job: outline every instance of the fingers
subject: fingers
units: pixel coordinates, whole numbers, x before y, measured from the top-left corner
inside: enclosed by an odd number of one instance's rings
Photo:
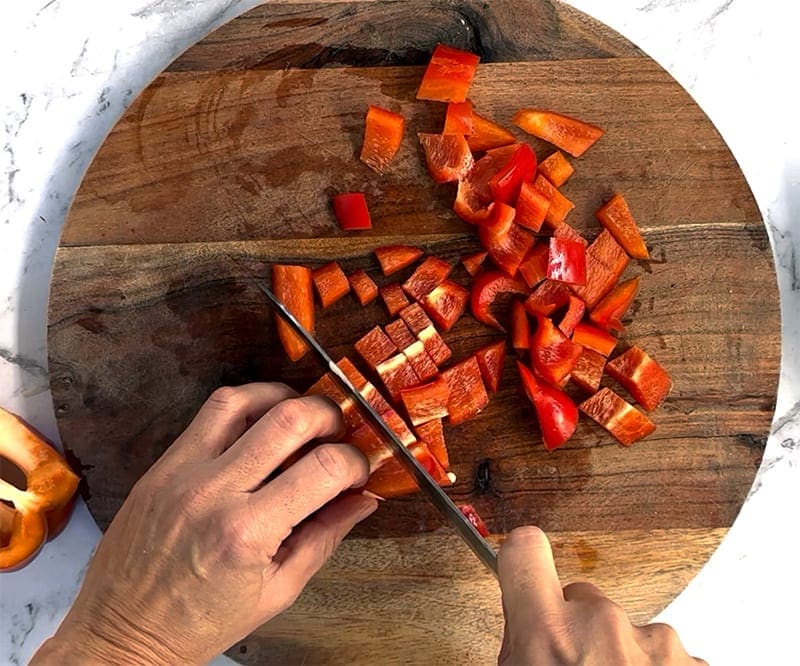
[[[583,581],[569,584],[563,588],[563,597],[567,602],[582,601],[593,601],[607,598],[594,584]]]

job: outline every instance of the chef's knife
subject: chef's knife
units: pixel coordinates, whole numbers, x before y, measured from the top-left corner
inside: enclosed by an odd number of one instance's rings
[[[416,482],[419,488],[452,526],[488,569],[497,577],[497,556],[494,550],[419,462],[377,412],[354,386],[325,350],[305,327],[299,322],[279,299],[264,285],[257,283],[278,315],[303,339],[332,374],[339,385],[355,402],[363,416],[378,432],[395,457]]]

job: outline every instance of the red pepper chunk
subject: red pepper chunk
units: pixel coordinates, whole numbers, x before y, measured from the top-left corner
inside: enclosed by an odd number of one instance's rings
[[[608,230],[604,229],[587,249],[587,253],[593,256],[609,269],[613,275],[615,280],[619,279],[629,263],[630,259],[627,253],[617,242]]]
[[[312,278],[322,305],[325,308],[334,303],[346,295],[350,290],[350,283],[338,263],[334,261],[324,265],[312,271]]]
[[[473,282],[470,297],[471,310],[474,317],[482,323],[504,332],[504,328],[492,313],[491,307],[500,293],[523,295],[527,293],[527,288],[519,279],[509,277],[497,271],[484,271]]]
[[[533,288],[546,278],[549,259],[549,245],[542,243],[534,245],[518,268],[519,274],[529,288]]]
[[[304,266],[294,265],[272,264],[272,285],[275,295],[286,305],[289,310],[307,330],[313,333],[315,322],[315,312],[311,270]],[[306,343],[281,318],[276,315],[275,322],[280,341],[290,360],[294,362],[302,358],[308,350]]]
[[[473,131],[467,138],[469,146],[473,153],[487,151],[516,143],[516,138],[513,133],[494,122],[478,114],[473,111],[472,118],[472,123]]]
[[[458,134],[468,136],[472,134],[474,130],[473,111],[473,105],[469,100],[462,102],[452,102],[448,104],[445,119],[443,134]]]
[[[548,142],[565,151],[574,157],[579,157],[605,133],[602,129],[571,117],[553,112],[534,109],[521,109],[513,116],[513,122],[524,131]]]
[[[545,316],[549,315],[559,308],[568,304],[570,295],[569,289],[562,283],[547,279],[545,279],[527,299],[524,304],[527,311],[530,315],[535,316],[540,315]]]
[[[364,194],[360,192],[353,192],[338,194],[333,196],[333,210],[336,217],[342,230],[347,231],[354,231],[370,229],[372,228],[371,220]]]
[[[669,375],[663,367],[639,347],[634,346],[608,363],[607,369],[610,376],[622,385],[645,410],[652,411],[660,405],[672,389],[672,381]]]
[[[613,435],[621,444],[628,446],[646,437],[655,430],[655,426],[649,418],[626,401],[609,388],[604,388],[579,405],[580,410]]]
[[[592,246],[590,246],[586,253],[585,259],[586,265],[586,284],[582,286],[576,285],[570,285],[570,288],[575,295],[585,302],[588,308],[593,308],[614,286],[617,280],[615,273],[601,262],[592,251]]]
[[[418,303],[412,303],[405,308],[399,313],[401,318],[405,323],[414,335],[418,335],[424,328],[431,326],[433,322],[431,320]]]
[[[532,181],[535,173],[537,164],[536,155],[529,145],[520,143],[509,160],[489,181],[490,189],[494,200],[509,204],[515,203],[519,195],[522,184]]]
[[[424,151],[428,170],[435,182],[444,183],[458,181],[464,178],[473,167],[474,159],[466,139],[462,134],[441,134],[419,133],[418,136]]]
[[[471,277],[473,277],[479,273],[484,262],[489,253],[485,251],[479,252],[462,257],[461,262]]]
[[[492,218],[486,223],[480,225],[478,231],[479,239],[494,263],[502,271],[511,277],[515,276],[523,260],[535,242],[535,237],[529,231],[514,223],[515,212],[513,208],[501,202],[494,202]]]
[[[639,259],[649,259],[650,255],[627,203],[622,195],[617,193],[603,206],[597,211],[596,216],[602,225],[608,230],[631,257]]]
[[[617,286],[597,304],[590,314],[590,320],[600,327],[609,331],[624,332],[624,327],[621,321],[622,316],[627,312],[637,293],[640,278],[638,276]]]
[[[356,350],[370,368],[375,369],[377,365],[397,352],[397,348],[381,327],[377,325],[357,341],[354,346]]]
[[[365,487],[366,490],[384,498],[392,498],[418,492],[418,485],[396,458],[390,457],[385,463],[371,475]],[[425,443],[417,441],[408,446],[409,450],[439,485],[445,487],[452,484],[450,478]]]
[[[545,222],[552,228],[556,228],[563,223],[571,210],[575,208],[574,203],[568,199],[549,181],[541,174],[536,177],[534,184],[534,188],[541,192],[549,201],[549,205],[545,217]]]
[[[605,357],[598,353],[590,349],[584,348],[577,362],[570,375],[570,380],[585,391],[593,393],[599,389],[603,373],[606,363]]]
[[[450,466],[449,461],[449,455],[447,450],[442,422],[441,418],[428,421],[417,425],[414,429],[418,439],[424,442],[444,470],[448,470]]]
[[[469,290],[449,280],[445,280],[419,301],[422,307],[438,327],[444,331],[449,331],[462,315],[470,298]]]
[[[537,327],[531,338],[530,347],[530,353],[533,368],[540,377],[554,386],[558,386],[564,382],[576,364],[581,353],[581,348],[566,337],[553,323],[548,317],[537,316]]]
[[[536,188],[532,182],[522,182],[516,204],[516,214],[515,221],[522,226],[535,232],[539,232],[546,218],[550,203],[550,198],[540,190]]]
[[[402,245],[392,245],[375,248],[373,252],[382,270],[384,276],[388,276],[409,266],[419,259],[425,253],[422,249],[417,247]]]
[[[452,266],[447,262],[436,257],[430,256],[418,266],[414,272],[402,285],[403,290],[418,302],[430,293],[446,279],[452,270]]]
[[[548,275],[549,279],[571,284],[584,285],[586,281],[585,248],[580,242],[556,237],[550,239],[549,250]]]
[[[518,360],[517,366],[525,393],[534,406],[542,433],[545,448],[550,451],[560,447],[571,437],[577,427],[578,413],[577,407],[567,394],[552,386],[539,382],[529,368]]]
[[[377,365],[375,369],[394,401],[398,399],[402,390],[419,384],[419,379],[405,355],[400,352],[382,362]]]
[[[505,362],[506,344],[505,340],[500,340],[494,343],[491,343],[479,349],[475,354],[481,373],[484,383],[491,393],[496,393],[499,389]]]
[[[435,48],[416,95],[416,99],[445,102],[466,102],[468,92],[477,69],[480,58],[476,55],[447,45],[439,44]]]
[[[459,510],[475,528],[478,533],[483,537],[488,537],[490,533],[483,520],[472,506],[468,504],[458,505]]]
[[[605,331],[585,322],[580,322],[576,326],[572,334],[572,340],[583,347],[594,351],[607,358],[616,346],[618,341],[615,337]]]
[[[417,337],[423,344],[426,350],[436,365],[440,367],[452,357],[452,352],[434,326],[431,324],[417,333]]]
[[[490,218],[493,208],[490,180],[508,161],[516,150],[516,145],[506,145],[488,151],[485,155],[475,162],[474,166],[464,179],[459,181],[456,199],[454,203],[454,210],[459,217],[471,224],[482,224]]]
[[[376,172],[381,173],[386,169],[400,148],[405,128],[405,121],[402,115],[387,110],[370,104],[366,117],[364,141],[359,159]]]
[[[574,173],[574,168],[560,151],[556,151],[542,161],[539,165],[538,170],[542,174],[556,187],[560,187],[567,182]]]
[[[530,345],[530,325],[526,311],[522,302],[516,300],[511,303],[511,338],[513,348],[518,351],[523,351],[529,349]]]
[[[403,353],[406,357],[417,375],[420,381],[424,382],[430,380],[438,375],[438,367],[426,350],[423,342],[419,340],[415,340],[410,344],[402,349]]]
[[[401,399],[412,424],[416,426],[434,419],[440,419],[448,416],[448,403],[450,395],[450,389],[447,381],[440,376],[431,382],[402,390],[400,393]]]
[[[398,349],[405,349],[414,343],[416,339],[404,321],[400,317],[387,324],[384,328],[386,334]]]
[[[352,290],[361,306],[364,306],[373,301],[380,294],[376,284],[366,273],[363,269],[359,269],[350,274],[347,278]]]
[[[572,336],[575,328],[579,323],[583,317],[586,307],[582,300],[570,294],[567,309],[557,327],[568,337]]]
[[[449,421],[451,425],[457,425],[475,416],[488,405],[489,399],[483,382],[479,364],[475,356],[470,356],[442,372],[441,376],[446,380],[450,390],[450,396],[448,402]]]
[[[380,288],[379,292],[389,315],[393,317],[410,304],[400,285],[396,283],[392,283]]]

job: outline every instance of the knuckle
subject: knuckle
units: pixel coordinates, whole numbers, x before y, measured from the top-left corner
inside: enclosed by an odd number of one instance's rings
[[[666,657],[674,655],[682,651],[682,646],[678,634],[670,625],[662,623],[654,623],[645,628],[655,646],[658,655]]]
[[[331,444],[325,444],[315,448],[313,452],[315,459],[327,476],[333,481],[337,483],[345,483],[355,476],[354,471],[354,466],[351,460],[346,447],[341,445]]]
[[[237,412],[245,408],[246,399],[245,394],[240,388],[228,386],[223,386],[214,390],[207,400],[207,404],[211,407],[221,411],[230,412]]]
[[[288,399],[275,406],[270,412],[272,420],[279,429],[286,434],[293,437],[302,438],[309,432],[312,416],[310,408],[300,399]]]

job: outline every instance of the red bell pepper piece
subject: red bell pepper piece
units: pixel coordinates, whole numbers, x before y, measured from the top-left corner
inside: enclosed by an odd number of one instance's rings
[[[391,498],[418,492],[418,486],[414,480],[396,458],[390,456],[385,463],[371,475],[365,487],[366,490],[384,498]],[[417,441],[408,446],[409,451],[418,459],[439,485],[445,487],[452,484],[450,478],[435,457],[424,443]]]
[[[571,284],[582,285],[586,282],[585,248],[580,242],[556,237],[550,239],[549,250],[549,257],[547,278]]]
[[[401,390],[418,385],[419,379],[407,358],[404,354],[398,353],[382,362],[377,365],[375,369],[392,398],[395,400],[399,399]]]
[[[387,324],[384,328],[386,334],[398,349],[404,350],[418,340],[412,333],[404,321],[400,317]]]
[[[481,373],[484,383],[491,393],[498,393],[503,371],[506,351],[506,343],[503,339],[494,343],[491,343],[479,349],[475,354]]]
[[[406,296],[401,287],[398,283],[391,283],[380,288],[379,292],[389,315],[393,317],[410,303]]]
[[[402,115],[387,110],[370,104],[366,117],[364,141],[359,160],[380,174],[386,169],[400,148],[405,128],[405,121]]]
[[[520,351],[527,350],[530,346],[530,324],[523,303],[520,301],[514,300],[511,305],[511,335],[512,345],[515,350]]]
[[[356,408],[354,402],[339,386],[333,378],[332,374],[329,372],[324,374],[306,391],[304,395],[321,395],[327,397],[339,407],[342,413],[345,426],[345,431],[349,432],[362,426],[366,423]]]
[[[478,533],[484,537],[489,537],[489,531],[482,519],[473,507],[469,504],[465,504],[463,505],[457,505],[459,510],[475,528]]]
[[[452,352],[434,326],[431,324],[417,333],[417,337],[423,344],[426,350],[439,368],[452,357]]]
[[[581,353],[581,348],[566,337],[553,323],[549,318],[537,315],[537,327],[531,338],[530,347],[530,354],[533,368],[540,377],[552,385],[557,386],[564,382],[576,364]]]
[[[275,295],[286,305],[289,310],[308,331],[313,332],[315,323],[315,313],[311,270],[304,266],[294,265],[272,264],[272,285]],[[280,341],[290,360],[294,362],[300,359],[308,350],[307,344],[277,315],[275,321]]]
[[[468,92],[477,69],[480,58],[474,54],[439,43],[435,48],[416,95],[416,99],[445,102],[466,102]]]
[[[571,294],[569,298],[567,309],[557,327],[568,337],[572,336],[575,329],[583,317],[586,307],[582,300]]]
[[[445,440],[442,419],[434,419],[420,424],[414,428],[418,439],[426,444],[432,454],[440,464],[444,470],[448,470],[450,466],[449,461],[449,456]]]
[[[672,381],[669,375],[662,366],[639,347],[634,346],[608,363],[607,369],[610,376],[622,385],[645,410],[652,411],[657,408],[670,392],[672,387]]]
[[[550,205],[550,198],[545,194],[534,186],[533,182],[526,181],[522,183],[516,203],[516,214],[515,221],[522,226],[536,232],[540,230],[545,219]]]
[[[534,188],[541,192],[549,201],[549,205],[545,217],[545,221],[551,228],[556,228],[563,223],[571,210],[576,206],[568,199],[553,185],[541,174],[536,177],[534,184]]]
[[[422,341],[415,339],[411,344],[403,348],[403,354],[405,355],[421,382],[429,381],[438,375],[438,367],[426,350]]]
[[[490,309],[499,294],[504,293],[523,295],[527,293],[527,288],[521,281],[515,278],[511,278],[497,271],[483,271],[473,282],[470,298],[472,314],[478,321],[501,331],[506,331],[492,313]]]
[[[565,151],[574,157],[579,157],[605,133],[602,129],[571,117],[553,112],[534,109],[521,109],[513,116],[513,122],[524,131],[548,142]]]
[[[461,262],[468,273],[473,277],[480,272],[483,263],[488,255],[487,251],[483,251],[462,257]]]
[[[486,151],[516,143],[516,138],[513,133],[490,120],[478,114],[473,111],[472,118],[473,132],[467,137],[470,149],[475,153]]]
[[[573,401],[564,393],[555,387],[539,382],[529,368],[517,360],[517,366],[525,393],[534,406],[542,433],[545,448],[550,451],[560,447],[571,437],[577,427],[578,410]]]
[[[527,299],[524,304],[527,311],[530,315],[535,316],[540,315],[545,316],[549,315],[559,308],[569,303],[570,290],[563,283],[545,279]]]
[[[549,260],[549,245],[542,243],[535,245],[528,253],[518,269],[519,274],[529,288],[533,288],[546,278]]]
[[[377,325],[363,336],[355,343],[354,347],[370,368],[375,369],[377,365],[397,352],[397,348],[381,327]]]
[[[425,253],[422,249],[417,247],[402,245],[392,245],[379,247],[374,249],[375,256],[378,261],[384,276],[388,276],[409,266],[418,260]]]
[[[568,240],[579,243],[584,249],[588,251],[589,243],[583,236],[570,225],[566,223],[562,223],[553,230],[553,237],[564,240]]]
[[[434,419],[440,419],[448,416],[448,405],[450,394],[450,389],[446,380],[439,376],[434,381],[414,387],[403,389],[400,393],[401,399],[412,424],[416,426]]]
[[[612,270],[605,266],[591,251],[591,247],[586,253],[585,259],[586,265],[586,284],[582,286],[578,285],[570,285],[570,288],[575,295],[585,302],[588,308],[592,308],[613,288],[617,281],[617,277]]]
[[[574,169],[561,151],[556,151],[543,160],[539,165],[538,169],[554,186],[558,188],[565,184],[574,173]]]
[[[469,174],[459,182],[457,194],[453,209],[459,217],[472,224],[480,224],[489,219],[493,207],[490,180],[508,161],[517,149],[516,145],[506,145],[488,151],[484,156],[477,160]]]
[[[501,202],[494,202],[491,220],[480,225],[478,231],[479,239],[488,252],[492,260],[499,269],[511,277],[515,276],[521,263],[535,242],[535,238],[529,231],[513,222],[515,213],[513,208]]]
[[[452,270],[452,266],[447,262],[436,257],[430,256],[423,261],[409,278],[402,285],[404,291],[417,301],[423,299],[426,295],[430,293],[446,279]]]
[[[603,206],[596,213],[596,217],[604,227],[608,230],[631,257],[639,259],[650,259],[648,250],[626,201],[622,195],[617,193]]]
[[[610,270],[616,281],[620,277],[628,265],[630,260],[628,255],[624,249],[616,241],[609,231],[604,229],[592,243],[588,248],[587,252],[592,255]]]
[[[418,335],[422,330],[429,326],[432,326],[433,322],[424,311],[418,303],[411,303],[399,313],[402,320],[403,320],[414,335]]]
[[[418,136],[424,151],[428,170],[435,182],[442,183],[458,181],[464,178],[473,167],[474,159],[466,139],[462,134],[441,134],[419,133]]]
[[[469,100],[462,102],[452,102],[448,104],[446,113],[443,134],[458,134],[468,136],[472,134],[474,130],[473,113],[473,104]]]
[[[624,332],[624,327],[620,320],[627,311],[634,299],[638,290],[640,278],[637,276],[617,286],[600,301],[590,313],[590,320],[600,327],[609,331]]]
[[[366,305],[378,297],[379,293],[377,285],[366,273],[363,269],[359,269],[350,274],[347,278],[352,290],[361,306]]]
[[[580,322],[576,326],[572,334],[572,341],[587,349],[591,349],[605,357],[608,357],[618,343],[617,338],[603,330],[592,325],[586,322]]]
[[[463,313],[470,298],[469,290],[449,280],[445,280],[419,301],[421,306],[441,330],[449,331]]]
[[[333,210],[336,217],[342,230],[347,231],[353,231],[371,229],[372,225],[370,216],[364,194],[360,192],[353,192],[338,194],[333,196]]]
[[[476,415],[488,405],[489,399],[484,386],[479,365],[475,356],[470,356],[442,372],[441,376],[446,380],[450,390],[450,396],[448,402],[449,421],[452,426],[463,422]]]
[[[350,292],[350,283],[338,263],[334,261],[324,265],[312,271],[312,278],[322,305],[324,309]]]
[[[535,173],[537,164],[536,155],[529,145],[520,143],[508,162],[490,179],[489,184],[493,200],[509,204],[514,204],[518,198],[522,184],[532,181]]]
[[[630,404],[609,388],[604,388],[579,405],[580,410],[613,435],[622,445],[629,446],[655,431],[655,426],[649,418]]]
[[[584,348],[581,353],[575,366],[570,375],[570,380],[578,386],[588,392],[594,393],[599,389],[603,373],[606,363],[606,358],[600,354],[590,349]]]

